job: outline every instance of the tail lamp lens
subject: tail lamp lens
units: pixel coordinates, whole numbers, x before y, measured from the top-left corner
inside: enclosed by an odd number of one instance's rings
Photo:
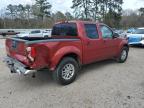
[[[32,62],[34,62],[36,56],[36,52],[34,47],[28,47],[26,48],[27,58]]]

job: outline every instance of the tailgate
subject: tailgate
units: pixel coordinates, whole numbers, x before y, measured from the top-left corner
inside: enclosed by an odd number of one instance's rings
[[[26,45],[24,40],[22,40],[14,38],[7,38],[6,41],[6,47],[7,55],[20,61],[24,63],[26,63],[25,59],[26,51],[25,53]]]

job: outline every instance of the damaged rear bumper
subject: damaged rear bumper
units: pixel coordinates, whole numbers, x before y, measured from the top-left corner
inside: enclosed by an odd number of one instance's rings
[[[37,72],[37,70],[32,70],[27,68],[27,66],[15,59],[7,56],[7,57],[4,58],[4,61],[6,64],[10,69],[11,73],[16,73],[25,75]]]

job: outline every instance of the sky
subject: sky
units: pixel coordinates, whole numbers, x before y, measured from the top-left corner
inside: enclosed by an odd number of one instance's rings
[[[72,12],[72,9],[70,8],[72,5],[72,0],[48,0],[52,5],[53,6],[52,9],[53,12],[60,11],[65,12],[69,11]],[[132,10],[137,9],[141,7],[144,6],[144,0],[124,0],[123,9],[134,9]],[[0,10],[7,6],[9,4],[33,4],[35,0],[0,0]]]

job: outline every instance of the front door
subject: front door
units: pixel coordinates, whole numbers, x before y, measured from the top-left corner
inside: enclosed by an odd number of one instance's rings
[[[103,47],[102,43],[103,44],[101,41],[103,40],[99,37],[96,24],[84,24],[85,32],[86,37],[83,44],[83,60],[84,64],[86,64],[101,60],[103,56],[102,49],[103,51],[102,47]]]
[[[116,55],[119,43],[119,39],[117,38],[113,38],[113,32],[108,26],[104,25],[100,25],[100,29],[102,34],[103,42],[103,47],[104,51],[103,49],[104,57],[107,58],[114,57]]]

